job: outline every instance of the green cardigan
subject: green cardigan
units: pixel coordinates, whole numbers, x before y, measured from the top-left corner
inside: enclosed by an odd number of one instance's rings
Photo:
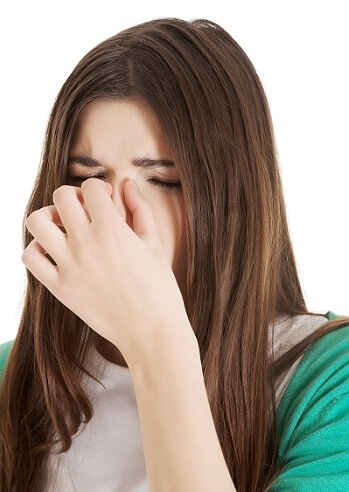
[[[289,382],[277,408],[277,423],[280,435],[279,464],[283,467],[280,475],[269,491],[274,492],[342,492],[349,491],[349,324],[327,334],[311,344],[303,355]],[[0,345],[0,381],[13,341],[13,340]],[[325,316],[330,320],[340,317],[329,310]]]

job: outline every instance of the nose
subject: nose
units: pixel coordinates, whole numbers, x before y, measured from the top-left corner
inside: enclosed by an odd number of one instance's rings
[[[124,195],[124,185],[127,179],[126,178],[121,181],[116,179],[109,181],[113,188],[111,195],[110,195],[117,212],[125,221],[133,230],[133,217],[132,213],[128,207],[125,200]]]

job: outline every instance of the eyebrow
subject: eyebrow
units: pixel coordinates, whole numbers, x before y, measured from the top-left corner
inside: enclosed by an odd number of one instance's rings
[[[162,167],[171,168],[175,167],[175,163],[172,161],[164,159],[153,159],[142,157],[144,158],[135,158],[131,161],[133,165],[138,167],[153,168],[157,168]],[[84,166],[89,168],[102,167],[106,168],[109,166],[106,166],[98,160],[88,156],[78,155],[73,155],[68,158],[68,165],[71,165],[73,163],[78,163]]]

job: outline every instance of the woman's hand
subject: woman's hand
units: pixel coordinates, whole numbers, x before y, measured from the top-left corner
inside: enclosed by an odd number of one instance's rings
[[[111,198],[112,186],[96,178],[90,178],[83,182],[81,188],[64,185],[53,191],[53,206],[47,206],[33,212],[26,220],[26,227],[35,238],[23,252],[21,260],[37,279],[61,302],[71,310],[96,332],[117,346],[126,359],[141,355],[143,344],[150,344],[159,338],[165,343],[169,336],[174,337],[176,333],[168,333],[178,330],[179,337],[183,336],[183,330],[192,332],[183,300],[177,281],[163,249],[151,204],[128,179],[124,186],[125,201],[133,216],[133,231],[118,213]],[[57,266],[44,255],[47,251]],[[66,234],[57,226],[63,224]]]

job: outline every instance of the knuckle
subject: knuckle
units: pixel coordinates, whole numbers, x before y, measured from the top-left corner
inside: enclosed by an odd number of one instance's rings
[[[76,244],[77,246],[76,250],[77,252],[77,256],[79,256],[82,258],[87,258],[91,256],[92,256],[93,247],[92,246],[88,241],[84,241],[83,243],[82,241]]]
[[[22,252],[21,259],[23,263],[27,262],[31,255],[31,251],[33,246],[34,241],[31,241]]]
[[[104,235],[104,234],[109,236],[110,235],[114,233],[115,227],[111,220],[110,221],[110,217],[108,217],[102,218],[101,217],[96,225],[96,232],[99,234]]]
[[[65,303],[64,301],[71,298],[71,293],[69,288],[64,281],[60,280],[55,287],[55,294],[58,299],[62,301],[61,302]]]
[[[52,195],[53,199],[55,199],[55,200],[61,196],[66,194],[71,188],[71,186],[69,185],[64,184],[55,190],[54,191]]]
[[[21,257],[21,261],[24,263],[25,263],[28,257],[28,251],[26,248],[22,253]]]
[[[33,226],[41,219],[41,215],[40,210],[35,210],[26,218],[25,222],[26,226]]]
[[[85,264],[89,262],[96,256],[94,243],[90,240],[83,240],[85,241],[76,242],[74,247],[72,250],[72,256],[74,261],[72,263],[73,265],[83,263],[81,264]]]

